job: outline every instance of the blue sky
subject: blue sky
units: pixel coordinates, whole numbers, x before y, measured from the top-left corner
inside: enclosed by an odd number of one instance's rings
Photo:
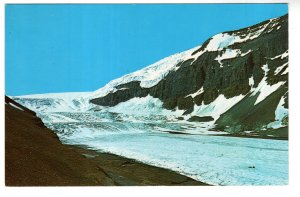
[[[5,32],[5,94],[10,95],[18,95],[57,92],[70,92],[93,91],[103,86],[111,80],[142,68],[172,54],[189,49],[201,44],[210,37],[220,32],[242,28],[275,17],[282,16],[288,12],[288,4],[163,4],[135,4],[112,5],[108,4],[92,5],[23,5],[6,5]]]

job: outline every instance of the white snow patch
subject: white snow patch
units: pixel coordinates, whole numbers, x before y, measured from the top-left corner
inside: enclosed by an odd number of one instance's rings
[[[282,96],[278,105],[275,111],[275,121],[270,123],[269,123],[267,127],[270,128],[276,129],[277,128],[283,127],[282,122],[283,118],[287,116],[288,114],[288,109],[283,106],[284,104],[284,96]]]
[[[111,112],[126,114],[137,115],[180,115],[185,111],[183,110],[172,111],[164,108],[163,107],[163,102],[157,98],[151,97],[153,96],[148,95],[148,96],[140,98],[138,97],[133,98],[125,102],[121,102],[115,106],[109,108],[108,110]]]
[[[267,64],[266,64],[262,66],[263,71],[264,69],[265,75],[266,77],[267,72],[268,74],[269,69]]]
[[[216,100],[207,105],[201,104],[203,105],[198,106],[196,105],[194,106],[194,110],[192,113],[192,115],[203,116],[211,116],[213,117],[215,121],[219,118],[221,114],[225,113],[225,112],[244,98],[244,95],[241,95],[233,97],[228,99],[223,95],[219,95]]]
[[[286,58],[284,57],[288,57],[288,50],[281,55],[281,59]]]
[[[235,43],[235,36],[231,35],[230,35],[227,33],[220,33],[212,37],[212,39],[211,39],[206,47],[206,51],[216,51],[221,50],[228,47],[229,46]]]
[[[249,86],[253,87],[254,83],[254,79],[252,75],[249,79]]]
[[[240,54],[241,58],[242,57],[250,53],[251,52],[253,51],[250,49],[245,53]]]
[[[23,109],[19,107],[12,103],[10,103],[8,104],[15,108],[19,110],[24,111]]]
[[[282,59],[286,58],[287,56],[288,58],[288,50],[283,53],[276,56],[272,58],[269,59],[273,60],[276,59],[280,57]]]
[[[265,72],[264,77],[258,85],[254,90],[251,95],[252,96],[257,95],[255,94],[259,93],[259,95],[254,105],[258,104],[259,103],[265,99],[268,96],[275,91],[282,85],[286,82],[282,81],[281,81],[275,84],[271,85],[267,84],[267,77],[266,77],[269,70],[268,65],[266,64],[262,66],[262,68],[264,71]]]
[[[282,85],[286,82],[282,81],[277,83],[278,84],[268,85],[266,79],[266,77],[264,77],[259,84],[257,88],[255,88],[255,89],[251,95],[252,96],[256,95],[259,91],[259,95],[254,105],[258,104],[259,103],[265,99],[268,96],[275,91]]]
[[[277,67],[275,71],[274,72],[275,76],[276,75],[280,72],[281,72],[281,71],[288,63],[289,62],[286,63],[281,66]]]
[[[201,88],[194,93],[190,94],[184,97],[186,98],[190,96],[193,98],[200,94],[204,92],[204,90],[202,86]]]
[[[226,49],[224,53],[220,55],[219,55],[214,59],[217,60],[219,63],[221,68],[222,67],[223,67],[222,63],[221,61],[226,59],[230,59],[238,56],[241,52],[238,48],[238,50],[234,49]]]
[[[289,69],[288,66],[282,74],[283,75],[288,73]]]

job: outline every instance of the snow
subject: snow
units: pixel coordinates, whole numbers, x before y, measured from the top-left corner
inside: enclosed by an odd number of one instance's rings
[[[202,86],[201,88],[194,93],[190,94],[184,97],[186,98],[190,96],[193,98],[200,94],[204,92],[204,90]]]
[[[288,73],[289,69],[288,66],[282,74],[283,75]]]
[[[20,98],[29,98],[36,99],[53,98],[57,98],[72,99],[80,97],[86,97],[88,96],[90,92],[64,92],[62,93],[52,93],[36,94],[29,95],[15,96],[13,98],[15,97]]]
[[[269,70],[268,65],[266,64],[262,66],[263,71],[265,72],[265,76],[266,76]]]
[[[229,109],[240,101],[244,98],[244,95],[241,95],[233,97],[228,99],[223,95],[221,94],[212,102],[210,104],[206,105],[203,104],[199,106],[195,105],[194,108],[194,112],[193,110],[192,115],[203,116],[212,116],[216,121],[220,116],[220,115],[224,113]]]
[[[251,52],[253,51],[249,49],[246,53],[243,53],[239,55],[242,57],[250,53]]]
[[[249,50],[245,53],[241,53],[241,50],[239,49],[233,49],[227,48],[222,54],[217,56],[215,59],[216,60],[219,62],[221,68],[222,66],[223,68],[222,62],[220,61],[233,58],[241,56],[242,57],[250,53],[253,50]]]
[[[249,86],[253,87],[254,83],[254,79],[252,75],[249,79]]]
[[[276,120],[280,120],[281,121],[287,114],[288,116],[288,109],[283,106],[284,104],[284,97],[282,97],[276,109],[275,114],[275,118]]]
[[[269,59],[273,60],[276,59],[280,57],[282,59],[286,58],[287,56],[288,58],[288,50],[283,53],[276,56],[272,58]]]
[[[275,121],[268,124],[267,128],[271,128],[275,129],[285,126],[282,123],[283,118],[287,116],[288,114],[288,109],[283,106],[284,104],[284,96],[282,96],[278,105],[275,111]]]
[[[24,111],[23,109],[19,107],[12,103],[10,103],[8,104],[15,108],[19,110]]]
[[[31,110],[38,112],[65,112],[72,111],[70,112],[77,111],[86,111],[91,108],[95,106],[95,105],[89,102],[91,93],[89,92],[70,92],[66,93],[58,93],[40,94],[30,95],[16,96],[10,97],[13,99],[17,102],[25,106]]]
[[[114,80],[110,82],[102,88],[99,89],[92,94],[92,98],[102,97],[106,95],[111,92],[115,92],[117,89],[115,88],[116,86],[134,81],[141,81],[140,86],[144,88],[148,88],[152,87],[158,83],[171,71],[175,71],[179,68],[175,66],[180,62],[190,59],[195,59],[197,56],[191,54],[200,47],[198,46],[186,51],[185,51],[181,53],[177,53],[175,54],[165,58],[153,64],[152,64],[147,67],[119,78]]]
[[[275,84],[271,85],[270,86],[267,82],[267,77],[266,77],[269,70],[268,65],[266,64],[262,66],[263,71],[264,69],[265,75],[258,85],[254,90],[251,95],[252,96],[257,95],[255,94],[259,93],[258,97],[254,105],[255,105],[261,102],[262,101],[272,93],[278,89],[279,87],[285,83],[285,81],[281,81]]]
[[[152,96],[148,95],[149,96],[138,98],[140,97],[136,97],[129,100],[125,102],[122,102],[115,106],[109,108],[109,111],[112,112],[125,114],[136,115],[172,115],[170,114],[176,115],[180,115],[185,111],[183,110],[172,111],[163,108],[163,102],[157,98],[153,98]]]
[[[288,65],[288,62],[286,63],[281,66],[277,67],[275,71],[274,72],[275,75],[279,74],[283,68],[285,68],[286,65]],[[288,72],[288,71],[287,70],[287,72]],[[284,72],[284,74],[285,74],[285,73]]]
[[[161,60],[142,69],[119,78],[111,81],[106,85],[91,94],[91,98],[95,98],[102,97],[108,94],[117,91],[116,86],[134,81],[140,81],[140,86],[144,88],[149,88],[154,86],[160,82],[168,73],[172,71],[176,71],[179,67],[175,67],[178,63],[192,58],[193,62],[203,54],[208,51],[221,51],[226,48],[225,53],[217,57],[216,59],[222,67],[221,60],[232,58],[238,55],[244,56],[252,51],[241,54],[240,50],[230,49],[228,47],[236,43],[239,43],[254,39],[261,35],[270,23],[276,21],[276,19],[272,19],[266,24],[259,27],[254,32],[250,32],[246,36],[242,35],[225,33],[221,33],[217,34],[211,38],[206,47],[197,53],[192,55],[194,51],[198,50],[202,46],[198,46],[186,51],[172,55]]]
[[[222,50],[235,43],[235,36],[230,35],[226,33],[221,33],[212,37],[212,39],[211,39],[206,47],[206,51],[218,51]]]
[[[261,81],[258,86],[253,92],[251,95],[252,96],[257,95],[255,94],[259,93],[259,95],[254,105],[255,105],[261,102],[262,101],[272,93],[278,89],[279,87],[285,83],[285,81],[281,81],[275,84],[271,85],[267,84],[266,79],[268,78],[264,77]]]
[[[230,49],[226,49],[225,52],[220,55],[219,55],[214,59],[217,60],[219,63],[221,68],[222,66],[223,68],[222,62],[220,61],[233,58],[238,56],[241,52],[240,50]]]
[[[191,54],[202,46],[198,46],[185,52],[175,54],[161,60],[145,68],[116,79],[94,92],[29,95],[13,97],[16,101],[37,112],[47,127],[55,131],[63,143],[87,146],[98,151],[108,152],[127,157],[146,163],[160,167],[171,169],[185,175],[210,184],[219,185],[283,185],[288,183],[288,141],[237,138],[222,136],[207,136],[210,135],[227,134],[226,132],[212,131],[215,122],[221,115],[243,99],[245,95],[240,95],[227,99],[224,95],[220,95],[210,104],[198,106],[194,104],[194,110],[190,115],[182,116],[184,110],[164,110],[162,101],[149,95],[145,97],[131,99],[112,107],[100,107],[92,104],[88,101],[93,98],[103,97],[109,93],[128,88],[117,89],[116,86],[134,81],[140,81],[140,86],[144,88],[152,87],[158,83],[169,73],[178,69],[177,64],[188,59],[195,60],[207,51],[219,51],[219,55],[214,59],[222,65],[222,61],[228,59],[249,54],[251,49],[244,53],[239,49],[229,49],[231,45],[254,39],[261,35],[268,26],[274,27],[277,19],[272,19],[267,24],[257,27],[255,31],[251,32],[245,36],[237,33],[221,33],[213,36],[206,47],[194,55]],[[254,82],[253,75],[248,80],[251,87],[252,96],[259,94],[255,104],[259,103],[286,82],[280,82],[271,86],[267,84],[268,64],[262,66],[265,74],[257,88],[253,88]],[[288,113],[288,109],[283,107],[284,101],[282,97],[275,111],[275,121],[269,124],[268,127],[277,128],[282,127],[282,120]],[[206,122],[187,122],[188,117],[195,116],[212,116],[214,121]],[[194,97],[204,92],[203,86],[200,89],[185,97]],[[270,59],[288,58],[288,51]],[[277,74],[283,69],[285,64],[275,70]],[[248,134],[253,131],[243,131]],[[184,120],[177,120],[180,116]],[[253,165],[256,168],[248,168]],[[93,111],[96,107],[98,111]],[[180,135],[175,133],[184,133]],[[284,73],[288,72],[287,68]]]
[[[287,57],[288,57],[288,50],[281,55],[281,59],[283,59]]]

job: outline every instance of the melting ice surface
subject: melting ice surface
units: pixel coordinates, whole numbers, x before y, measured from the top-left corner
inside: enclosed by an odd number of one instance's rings
[[[96,120],[92,122],[58,122],[47,125],[55,130],[63,143],[69,144],[86,146],[92,149],[103,152],[111,153],[134,159],[155,166],[170,169],[200,181],[215,185],[284,185],[288,183],[288,142],[283,140],[273,140],[219,136],[215,136],[199,134],[180,134],[172,133],[172,131],[198,130],[199,126],[195,127],[191,124],[174,122],[166,120],[161,117],[144,117],[134,120],[132,116],[122,116],[108,112],[99,112],[97,116],[103,121]],[[88,117],[89,113],[83,114],[78,113],[71,115],[79,117]],[[203,123],[204,128],[208,126]]]
[[[176,119],[184,112],[180,110],[171,111],[163,109],[161,101],[148,96],[140,99],[135,98],[114,107],[107,107],[91,106],[84,98],[75,103],[71,95],[65,99],[50,98],[46,98],[24,97],[19,97],[18,102],[37,112],[47,127],[55,131],[63,143],[85,146],[98,151],[111,153],[134,159],[148,164],[173,170],[200,181],[215,185],[283,185],[288,184],[288,141],[280,140],[245,138],[219,136],[206,134],[224,134],[224,133],[211,130],[213,122],[188,122],[185,116],[183,121]],[[226,100],[221,96],[216,101],[202,108],[196,108],[197,115],[209,115],[216,118],[241,99],[240,96]]]

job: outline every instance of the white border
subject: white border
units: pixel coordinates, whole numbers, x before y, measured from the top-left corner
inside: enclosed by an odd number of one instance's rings
[[[275,197],[296,196],[300,194],[299,178],[300,154],[298,154],[300,141],[300,129],[297,123],[299,120],[298,115],[300,108],[299,88],[300,82],[300,75],[299,71],[300,65],[297,61],[300,50],[299,35],[300,37],[300,25],[299,21],[300,17],[300,5],[297,1],[289,0],[286,1],[278,0],[252,1],[240,0],[241,1],[233,0],[226,1],[222,0],[206,1],[202,0],[186,1],[172,1],[175,3],[289,3],[289,68],[290,72],[289,79],[289,111],[290,115],[289,124],[289,186],[271,186],[256,187],[252,186],[244,187],[235,187],[231,186],[221,187],[165,187],[161,186],[153,187],[53,187],[32,187],[26,188],[4,187],[4,176],[4,88],[4,12],[5,4],[14,3],[62,3],[58,0],[47,1],[43,2],[36,0],[20,1],[22,0],[5,0],[0,2],[0,48],[1,74],[2,78],[1,82],[0,111],[0,120],[2,140],[1,141],[1,150],[2,158],[0,161],[0,173],[1,187],[0,185],[1,196],[18,196],[22,195],[39,196],[54,196],[58,195],[83,196],[116,196],[114,195],[123,196],[182,196],[228,196],[232,197],[237,196],[242,197],[253,196],[270,196]],[[146,1],[134,1],[104,0],[100,1],[94,0],[66,0],[62,2],[65,3],[170,3],[167,1],[158,0]]]

